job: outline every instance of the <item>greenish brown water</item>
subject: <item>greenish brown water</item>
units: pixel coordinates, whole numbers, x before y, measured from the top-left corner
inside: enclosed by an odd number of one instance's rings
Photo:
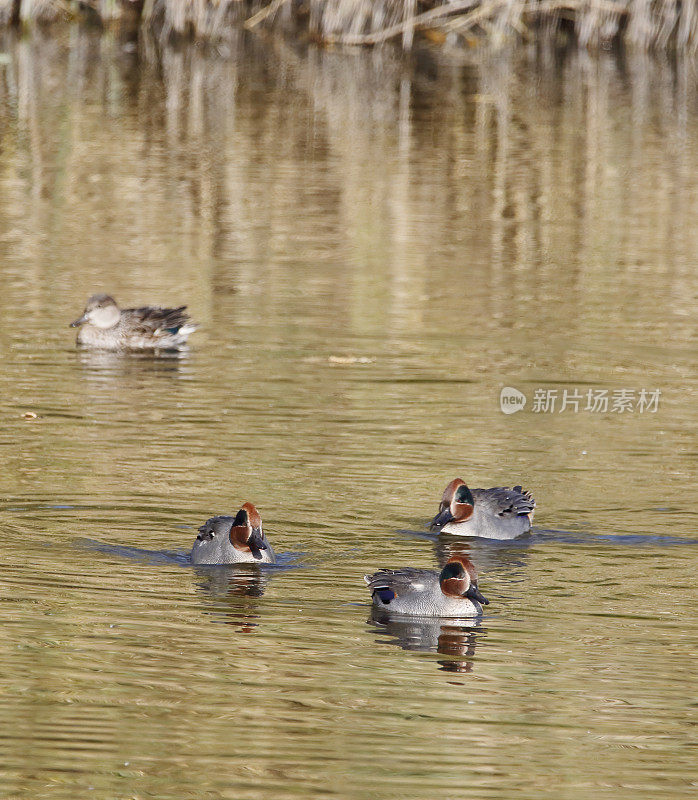
[[[385,52],[303,52],[244,39],[220,52],[197,48],[131,53],[116,41],[72,31],[66,38],[2,39],[0,67],[0,526],[0,796],[10,798],[488,798],[683,798],[695,793],[696,653],[696,305],[698,298],[698,107],[690,67],[640,59],[516,56],[458,64],[423,54],[410,68]],[[437,566],[454,548],[470,552],[491,603],[479,625],[372,624],[362,575],[378,566]],[[187,303],[201,327],[180,359],[76,352],[68,324],[97,289],[112,292],[123,305]],[[506,544],[420,537],[447,482],[458,474],[475,486],[523,483],[539,501],[534,536]],[[190,568],[186,556],[199,523],[248,499],[257,503],[282,567],[262,574]],[[572,411],[533,412],[535,390],[638,392],[661,389],[657,413]],[[498,398],[503,385],[520,389],[529,399],[523,412],[504,416]]]

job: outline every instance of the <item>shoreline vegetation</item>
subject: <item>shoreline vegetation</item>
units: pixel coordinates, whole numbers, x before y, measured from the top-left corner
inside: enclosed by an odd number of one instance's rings
[[[419,38],[434,44],[465,48],[480,46],[497,47],[514,40],[533,41],[544,38],[563,43],[574,41],[582,47],[592,49],[623,45],[643,50],[666,50],[693,54],[698,48],[698,3],[681,0],[262,0],[57,0],[0,0],[0,27],[28,28],[72,21],[119,28],[123,34],[136,36],[143,27],[164,39],[225,40],[241,28],[252,30],[276,30],[323,45],[375,46],[389,41],[408,51]]]

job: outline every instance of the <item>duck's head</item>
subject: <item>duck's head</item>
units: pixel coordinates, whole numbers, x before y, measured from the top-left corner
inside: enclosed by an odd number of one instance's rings
[[[111,296],[104,294],[96,294],[88,299],[83,315],[70,324],[70,327],[77,327],[88,322],[96,327],[105,329],[113,327],[120,320],[120,311],[116,302]]]
[[[229,534],[231,545],[240,550],[249,550],[255,559],[261,560],[262,556],[261,551],[268,548],[264,538],[261,518],[255,506],[247,501],[240,509],[233,521]]]
[[[438,513],[433,519],[429,526],[431,530],[440,529],[450,522],[464,522],[472,516],[474,509],[474,498],[469,488],[462,479],[456,478],[448,484],[443,494]]]
[[[450,597],[463,598],[478,602],[484,606],[490,603],[478,589],[477,573],[472,563],[463,556],[454,556],[445,565],[440,575],[439,580],[443,594]]]

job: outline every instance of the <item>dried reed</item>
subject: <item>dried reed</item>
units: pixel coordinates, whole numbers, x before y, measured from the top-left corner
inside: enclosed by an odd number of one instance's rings
[[[470,45],[481,42],[492,44],[519,38],[527,40],[550,35],[576,39],[583,48],[605,47],[614,42],[622,42],[640,50],[665,49],[692,51],[698,48],[698,3],[684,0],[267,0],[263,2],[256,0],[0,0],[0,25],[44,23],[67,17],[81,17],[87,14],[102,21],[125,20],[149,26],[165,37],[190,37],[208,39],[230,38],[233,28],[282,27],[326,44],[374,45],[393,40],[410,49],[417,35],[427,36],[432,42]]]

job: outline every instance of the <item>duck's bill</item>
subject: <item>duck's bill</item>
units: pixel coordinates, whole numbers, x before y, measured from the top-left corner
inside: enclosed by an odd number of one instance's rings
[[[430,530],[434,530],[442,528],[454,519],[453,515],[449,508],[445,508],[436,515],[430,523],[429,526]]]
[[[79,326],[87,322],[88,318],[87,314],[85,312],[83,315],[74,321],[70,323],[69,327],[74,328]]]
[[[253,556],[257,560],[262,560],[262,550],[267,550],[267,545],[264,540],[263,534],[260,528],[253,528],[247,543]]]
[[[467,592],[466,592],[464,596],[471,600],[476,601],[483,605],[488,605],[489,601],[482,594],[476,586],[471,585]]]

